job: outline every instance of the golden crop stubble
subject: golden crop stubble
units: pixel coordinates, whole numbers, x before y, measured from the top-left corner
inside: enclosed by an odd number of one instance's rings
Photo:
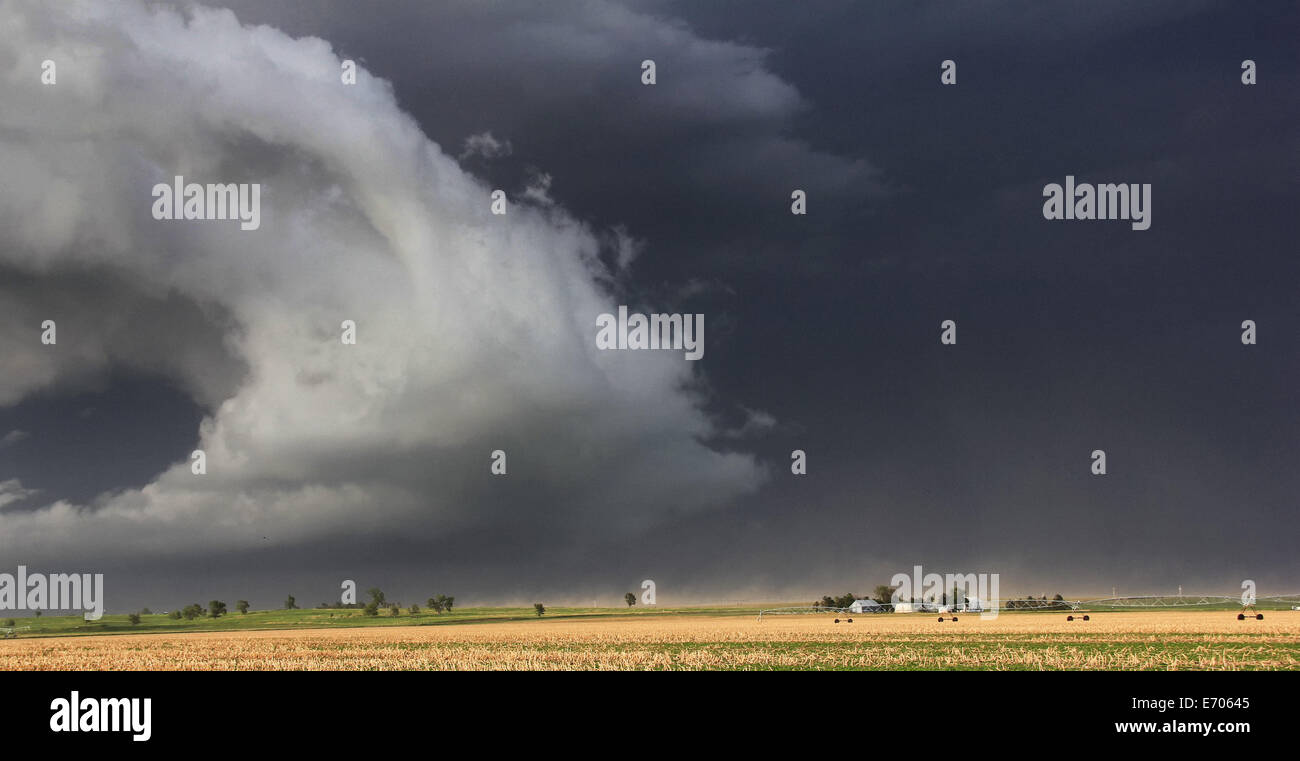
[[[488,669],[517,670],[853,668],[1218,669],[1247,668],[1300,668],[1295,655],[1300,638],[1300,614],[1274,613],[1264,621],[1238,622],[1230,612],[1138,612],[1099,614],[1088,622],[1068,622],[1058,613],[1006,614],[987,622],[974,615],[941,624],[929,615],[879,615],[858,617],[853,624],[834,624],[828,615],[753,618],[685,616],[521,622],[443,626],[99,636],[0,641],[0,669],[295,670]]]

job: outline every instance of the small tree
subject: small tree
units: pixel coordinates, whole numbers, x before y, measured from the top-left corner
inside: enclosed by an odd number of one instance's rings
[[[203,608],[196,603],[185,606],[182,612],[186,620],[193,620],[203,615]]]
[[[247,600],[239,600],[236,604],[237,610],[242,614],[246,614],[250,606]]]
[[[634,593],[629,592],[625,594],[624,599],[628,607],[633,607],[636,603],[636,597]]]
[[[541,617],[545,612],[545,606],[541,603],[535,603],[534,606],[535,612],[538,617]]]
[[[394,604],[390,606],[390,615],[395,617],[400,615],[400,609],[398,605]]]
[[[428,608],[436,613],[441,613],[443,609],[442,602],[443,598],[442,594],[435,597],[428,598],[426,602]]]
[[[296,609],[297,607],[295,598],[291,595],[289,595],[286,600],[284,606],[285,609]]]
[[[875,587],[872,599],[881,604],[888,604],[892,602],[893,595],[898,588],[890,585],[879,585]]]
[[[443,605],[445,609],[450,614],[452,611],[455,599],[453,596],[443,596]]]
[[[227,607],[223,601],[213,600],[209,604],[209,616],[215,619],[226,613]]]
[[[366,604],[363,609],[364,615],[369,616],[378,616],[379,607],[378,603],[372,600],[372,601]]]
[[[379,606],[383,606],[386,602],[385,595],[381,589],[377,587],[368,590],[368,593],[373,601]]]
[[[175,609],[168,614],[171,619],[177,620],[181,619],[183,614],[180,609]]]
[[[420,613],[420,608],[417,604],[413,603],[409,608],[409,612],[412,616]]]
[[[141,622],[141,618],[140,614],[136,613],[129,613],[128,616],[128,620],[131,625],[137,625]]]

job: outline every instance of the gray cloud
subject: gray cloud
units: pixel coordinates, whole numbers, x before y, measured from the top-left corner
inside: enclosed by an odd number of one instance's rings
[[[371,67],[402,83],[399,97],[435,140],[448,143],[485,131],[512,138],[512,160],[494,162],[487,174],[498,186],[524,190],[538,171],[552,175],[551,197],[611,224],[624,223],[633,236],[657,232],[649,244],[655,255],[644,260],[652,283],[665,263],[687,261],[700,268],[735,275],[756,267],[817,267],[799,235],[782,228],[779,215],[755,215],[740,198],[765,199],[765,208],[785,211],[796,186],[809,191],[817,215],[810,220],[817,232],[860,212],[864,204],[888,192],[893,184],[865,156],[832,152],[812,143],[797,129],[812,107],[798,89],[769,66],[773,52],[762,45],[699,33],[681,18],[688,12],[706,15],[708,10],[600,0],[565,0],[525,6],[464,0],[442,3],[394,1],[371,23],[357,24],[351,2],[318,2],[309,8],[236,0],[226,3],[246,17],[301,34],[323,35],[344,50],[366,51]],[[641,85],[641,62],[656,61],[658,85]],[[417,29],[418,39],[392,41]]]
[[[29,433],[25,431],[15,429],[10,431],[0,438],[0,447],[10,446],[22,441],[30,437]]]
[[[399,107],[388,84],[361,71],[356,87],[339,84],[340,59],[324,41],[241,25],[230,11],[73,3],[49,9],[9,3],[0,12],[13,35],[0,59],[6,108],[0,119],[0,161],[12,169],[0,198],[0,221],[10,232],[0,263],[26,280],[7,291],[2,351],[20,359],[0,389],[7,404],[79,376],[88,385],[115,366],[131,366],[167,376],[208,409],[194,443],[208,454],[207,476],[191,475],[185,450],[146,487],[106,493],[87,506],[64,502],[0,519],[0,551],[36,560],[237,551],[268,537],[278,549],[340,536],[444,536],[513,523],[558,536],[642,531],[666,514],[722,506],[758,488],[764,472],[749,455],[713,451],[698,442],[713,433],[691,365],[668,355],[596,352],[593,317],[611,308],[610,273],[599,259],[602,234],[553,205],[514,204],[504,219],[488,214],[488,185],[462,171]],[[149,217],[151,187],[178,174],[197,182],[259,182],[263,189],[262,229],[242,233],[234,224],[159,222]],[[58,89],[43,89],[31,72],[47,57],[59,61]],[[683,29],[642,24],[676,48],[694,45]],[[59,322],[59,344],[42,347],[34,327],[46,316]],[[506,449],[511,473],[498,481],[489,475],[489,451]],[[340,345],[339,324],[347,318],[358,324],[357,346]],[[760,74],[736,70],[746,89],[771,86]]]

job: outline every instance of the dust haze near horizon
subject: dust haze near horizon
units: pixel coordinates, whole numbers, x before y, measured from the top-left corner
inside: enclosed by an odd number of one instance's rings
[[[464,603],[612,604],[653,578],[660,604],[796,600],[870,589],[910,570],[1000,573],[1003,594],[1236,593],[1248,577],[1266,594],[1300,592],[1294,552],[1300,440],[1295,179],[1300,173],[1293,7],[1208,3],[947,6],[752,2],[744,15],[684,2],[392,3],[362,18],[351,3],[59,4],[0,2],[8,37],[0,47],[0,230],[0,569],[105,572],[109,612],[223,598],[274,608],[290,593],[304,606],[335,598],[343,578],[409,603],[444,592]],[[1040,189],[1070,174],[1089,181],[1153,183],[1154,226],[1045,222]],[[262,183],[262,228],[152,220],[150,188],[178,174],[190,181]],[[706,315],[706,358],[686,363],[678,352],[597,352],[594,318],[618,307]],[[791,189],[808,190],[808,216],[789,214]],[[510,195],[505,218],[488,213],[492,188]],[[1259,85],[1239,84],[1243,58],[1259,62]],[[958,61],[958,85],[938,84],[943,59]],[[942,320],[958,320],[958,345],[939,344]],[[489,453],[507,451],[509,475],[491,476]],[[1107,451],[1108,475],[1089,474],[1091,450]],[[808,452],[808,475],[790,475],[792,449]],[[42,320],[58,321],[58,345],[40,345]],[[338,343],[343,319],[358,322],[357,346]],[[192,449],[208,452],[208,474],[189,474]],[[58,61],[58,84],[40,85],[42,60]],[[1259,345],[1240,344],[1243,319],[1259,324]],[[640,85],[642,59],[657,61],[658,84]],[[357,61],[357,85],[339,83],[341,60]]]

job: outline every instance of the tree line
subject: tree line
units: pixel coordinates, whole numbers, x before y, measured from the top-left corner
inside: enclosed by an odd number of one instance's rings
[[[387,608],[391,616],[401,615],[403,605],[399,602],[389,601],[382,590],[376,587],[369,590],[370,601],[364,604],[336,602],[332,603],[322,602],[317,609],[361,609],[366,616],[378,616],[381,608]],[[171,619],[191,621],[200,618],[218,618],[228,613],[226,602],[212,599],[206,607],[195,602],[167,613]],[[427,599],[426,603],[427,609],[438,614],[453,612],[455,603],[455,596],[439,594]],[[152,611],[145,607],[140,612],[128,614],[128,622],[138,626],[143,615],[151,615]],[[285,610],[299,609],[295,597],[289,594],[283,606]],[[240,614],[247,614],[250,607],[249,601],[239,600],[235,606]],[[422,610],[416,602],[406,608],[410,615],[419,614]]]

